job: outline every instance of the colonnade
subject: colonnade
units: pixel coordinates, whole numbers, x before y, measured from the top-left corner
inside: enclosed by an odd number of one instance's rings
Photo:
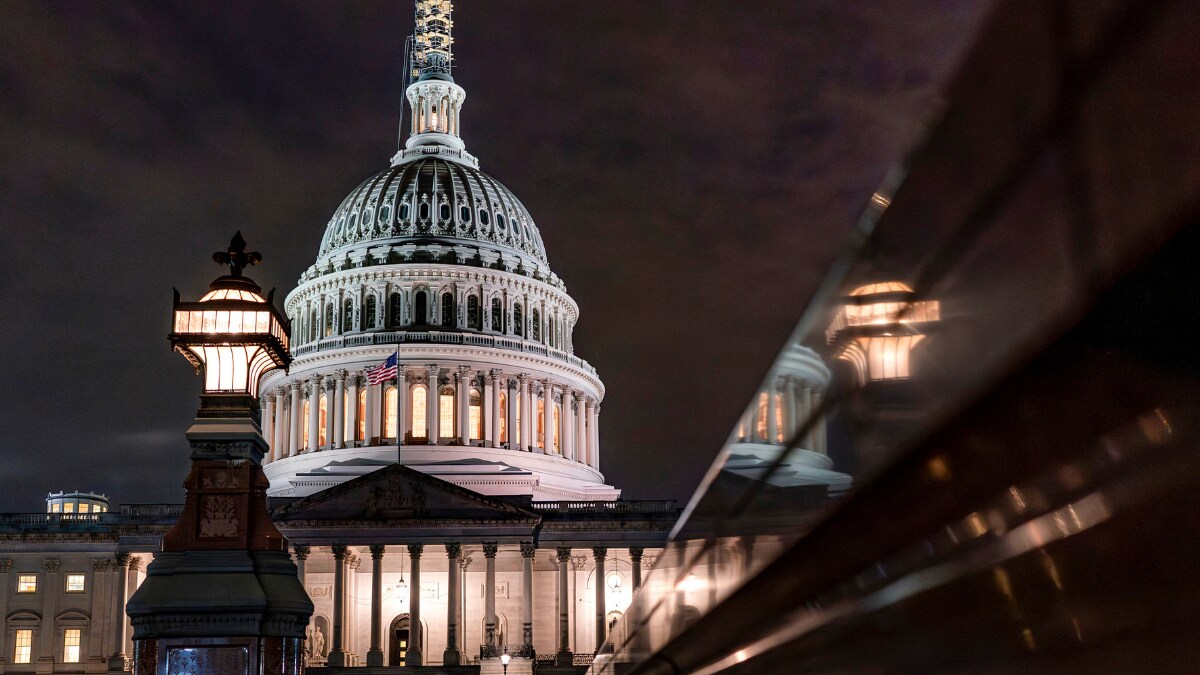
[[[772,379],[758,392],[739,423],[738,440],[745,442],[780,444],[787,443],[801,428],[820,406],[824,395],[824,387],[790,374]],[[809,426],[799,447],[824,454],[827,450],[826,428],[823,421],[819,420]]]
[[[529,373],[507,373],[497,369],[479,371],[469,366],[445,367],[433,363],[422,368],[400,369],[398,376],[372,386],[366,370],[354,373],[344,370],[279,385],[264,393],[263,436],[269,440],[270,450],[265,462],[302,454],[340,448],[399,444],[404,445],[452,445],[503,448],[554,455],[599,469],[598,401],[587,393]]]
[[[441,656],[443,665],[461,665],[470,659],[463,654],[463,545],[457,541],[441,545],[447,560],[448,580],[445,642]],[[346,545],[329,546],[334,560],[333,607],[328,666],[342,667],[352,664],[347,649],[347,570],[355,563],[355,558]],[[419,666],[431,660],[422,651],[421,586],[422,558],[440,548],[432,545],[408,544],[406,548],[409,561],[409,639],[404,666]],[[385,545],[371,545],[370,646],[367,653],[367,666],[383,666],[382,563],[390,548]],[[558,564],[557,587],[558,604],[557,649],[560,663],[571,664],[569,616],[573,609],[569,594],[569,572],[572,568],[572,547],[557,547],[555,558]],[[533,563],[538,548],[531,542],[523,542],[518,545],[522,561],[521,588],[521,643],[515,654],[532,654],[534,629],[533,620]],[[496,542],[482,542],[485,565],[483,617],[485,647],[497,647],[496,580],[495,560],[503,545]],[[592,557],[596,564],[595,591],[596,651],[602,646],[607,636],[607,618],[605,573],[606,547],[592,547]],[[641,587],[641,565],[643,548],[629,548],[634,593]],[[311,553],[311,546],[293,545],[301,584],[305,582],[307,560]]]

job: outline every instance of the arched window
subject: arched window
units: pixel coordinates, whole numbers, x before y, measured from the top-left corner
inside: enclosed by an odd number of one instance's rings
[[[411,436],[415,439],[424,439],[428,437],[426,424],[427,406],[427,389],[425,385],[416,385],[412,390],[410,415],[411,423]]]
[[[397,411],[397,399],[398,393],[396,387],[390,386],[385,389],[383,400],[384,408],[384,431],[383,436],[386,438],[396,438],[398,426]]]
[[[536,433],[535,446],[545,448],[545,403],[540,396],[537,401],[537,412],[535,429]]]
[[[454,297],[451,293],[447,292],[442,294],[441,299],[441,325],[444,327],[451,327],[455,325],[454,306]]]
[[[332,303],[326,305],[325,310],[325,329],[324,334],[327,338],[332,335],[334,331],[334,307]]]
[[[499,397],[499,442],[504,443],[508,441],[507,432],[507,422],[508,405],[507,394],[502,392]]]
[[[503,332],[503,312],[501,302],[499,298],[493,298],[491,304],[491,330],[498,332]]]
[[[307,335],[308,337],[308,341],[312,341],[317,339],[319,335],[319,329],[320,325],[317,310],[314,309],[311,313],[310,321],[307,327],[308,331]]]
[[[365,306],[364,329],[372,329],[376,327],[377,301],[375,293],[368,293]]]
[[[310,403],[307,399],[303,402],[302,423],[302,437],[301,450],[307,448],[309,443],[309,430],[310,408]]]
[[[318,447],[326,446],[328,441],[327,436],[327,425],[328,405],[327,401],[328,395],[322,395],[319,397],[318,442]]]
[[[531,336],[534,341],[541,341],[541,328],[539,311],[535,308],[531,310],[531,315],[532,327]]]
[[[417,292],[415,299],[415,309],[413,321],[414,325],[428,325],[427,310],[427,296],[426,292],[422,290]]]
[[[561,447],[560,442],[561,432],[559,406],[555,405],[552,408],[553,415],[552,420],[553,424],[552,431],[552,437],[553,449],[556,454],[561,454]]]
[[[343,302],[342,332],[347,333],[353,330],[354,313],[354,306],[352,300],[348,298]]]
[[[439,394],[438,406],[439,418],[439,438],[448,439],[455,437],[455,391],[453,387],[448,386],[440,389]]]
[[[400,326],[402,322],[402,295],[398,292],[393,292],[390,296],[388,314],[389,312],[388,322],[392,327]]]
[[[356,428],[355,431],[355,438],[359,441],[365,441],[366,422],[366,388],[362,387],[358,392]]]
[[[482,330],[482,322],[480,314],[480,309],[478,297],[472,293],[467,299],[467,319],[468,327],[477,330]]]
[[[523,336],[523,321],[522,308],[520,303],[515,303],[513,311],[513,333],[518,336]]]
[[[469,398],[469,431],[470,439],[475,440],[482,439],[482,397],[480,391],[475,388],[471,388]]]

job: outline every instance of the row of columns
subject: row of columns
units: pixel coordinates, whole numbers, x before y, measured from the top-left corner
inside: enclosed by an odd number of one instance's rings
[[[384,386],[395,386],[397,399],[396,422],[401,444],[409,444],[406,434],[411,427],[410,385],[426,384],[425,439],[419,444],[435,444],[451,440],[440,438],[440,373],[443,367],[430,363],[420,373],[401,369],[399,377],[382,385],[366,385],[365,420],[359,420],[359,392],[367,376],[340,370],[329,376],[315,375],[304,382],[297,380],[266,393],[263,436],[271,441],[268,462],[319,450],[343,448],[357,440],[366,445],[380,444],[389,410],[384,410]],[[517,449],[553,454],[599,469],[598,436],[599,402],[585,393],[555,383],[548,378],[537,380],[527,373],[510,374],[494,369],[482,374],[479,439],[472,436],[470,392],[478,387],[480,373],[469,366],[459,366],[451,374],[456,390],[456,424],[454,441],[463,446],[479,441],[484,447]],[[535,437],[537,403],[542,403],[542,438]],[[559,445],[556,451],[553,440],[555,411],[558,419]],[[320,408],[322,401],[326,403],[325,428],[321,429]],[[305,400],[308,404],[307,421],[303,414]],[[360,440],[358,430],[360,425],[365,429]]]
[[[461,543],[453,542],[444,545],[448,563],[448,584],[447,641],[443,654],[443,665],[461,665],[465,660],[459,648],[459,632],[462,625],[461,608],[461,571],[463,552]],[[334,558],[334,610],[328,666],[343,667],[349,663],[345,646],[346,606],[346,570],[351,555],[346,545],[335,545],[330,548]],[[421,562],[425,546],[410,543],[407,547],[410,563],[409,609],[410,627],[406,666],[423,665],[421,626]],[[382,666],[382,562],[386,552],[385,545],[371,545],[372,571],[370,645],[367,657],[367,666]],[[558,646],[559,662],[569,665],[571,660],[569,625],[570,605],[568,587],[572,548],[558,547],[555,554],[558,562],[559,634]],[[533,648],[533,564],[536,548],[532,542],[522,542],[520,546],[522,561],[522,646],[527,651]],[[482,544],[485,561],[485,643],[495,647],[497,622],[495,603],[496,582],[495,559],[500,547],[495,541]],[[603,645],[607,634],[607,619],[605,573],[606,547],[592,547],[596,568],[596,651]],[[642,548],[630,548],[634,593],[642,586],[641,563],[643,552]],[[294,545],[299,579],[304,583],[310,546]]]
[[[739,426],[738,436],[741,441],[776,444],[787,443],[808,420],[820,406],[823,398],[823,389],[801,379],[790,376],[784,376],[771,380],[765,389],[757,393],[753,403],[745,412]],[[800,443],[800,447],[824,454],[827,450],[826,430],[823,422],[818,421],[809,428]]]

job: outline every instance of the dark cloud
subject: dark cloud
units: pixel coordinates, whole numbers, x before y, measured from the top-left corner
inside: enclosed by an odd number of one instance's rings
[[[985,9],[986,0],[819,0],[754,3],[525,0],[499,3],[461,1],[456,10],[457,80],[468,89],[463,134],[484,168],[511,187],[536,217],[555,268],[582,309],[576,351],[597,366],[608,388],[601,428],[605,474],[632,497],[686,497],[701,476],[867,197],[936,105],[936,90]],[[403,40],[412,26],[408,2],[49,3],[5,2],[0,27],[0,264],[1,350],[5,364],[0,510],[36,510],[45,491],[76,488],[108,491],[118,502],[178,500],[188,455],[182,434],[192,416],[199,384],[165,344],[171,287],[198,294],[217,271],[206,258],[239,227],[267,259],[253,276],[287,292],[314,257],[328,214],[363,177],[384,167],[396,144]]]

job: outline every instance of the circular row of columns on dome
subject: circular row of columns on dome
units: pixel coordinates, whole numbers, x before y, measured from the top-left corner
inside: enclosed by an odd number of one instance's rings
[[[346,636],[348,596],[346,579],[348,566],[357,568],[358,561],[347,545],[334,545],[329,547],[334,559],[333,610],[328,665],[334,668],[347,665]],[[448,561],[447,606],[454,609],[447,613],[446,643],[443,654],[443,665],[458,665],[465,661],[460,650],[460,628],[464,626],[462,614],[463,573],[463,544],[455,542],[443,544]],[[405,666],[418,666],[429,660],[421,651],[421,562],[426,546],[421,544],[408,544],[407,549],[410,565],[409,598],[410,638]],[[370,545],[372,566],[370,643],[367,666],[382,665],[382,562],[387,550],[386,545]],[[569,620],[571,609],[568,573],[572,559],[572,547],[556,547],[558,612],[557,645],[559,654],[571,654]],[[531,542],[521,542],[519,546],[522,558],[522,650],[517,653],[530,654],[533,646],[533,560],[538,548]],[[495,559],[502,545],[494,542],[482,542],[485,561],[484,608],[485,645],[496,647],[496,576]],[[602,646],[607,634],[607,612],[604,583],[595,583],[596,651]],[[643,548],[631,547],[628,551],[631,562],[633,593],[641,587]],[[293,544],[300,582],[306,587],[306,565],[312,550],[309,545]],[[595,579],[604,579],[608,547],[596,546],[591,549],[596,566]]]
[[[535,378],[527,373],[510,374],[494,369],[483,373],[465,365],[452,368],[444,386],[439,373],[445,368],[433,363],[418,371],[400,369],[399,376],[372,386],[367,375],[341,370],[327,376],[317,375],[266,391],[263,435],[271,445],[267,462],[307,453],[350,447],[396,445],[398,429],[400,445],[454,445],[513,449],[558,456],[599,469],[598,400],[547,378]],[[443,435],[443,407],[448,397],[453,403],[451,435]],[[425,409],[418,410],[417,388],[424,387]],[[451,396],[441,394],[449,388]]]
[[[739,442],[764,443],[774,445],[786,444],[808,421],[821,404],[824,394],[824,387],[797,377],[782,376],[772,380],[758,392],[739,422],[738,437]],[[823,454],[827,454],[826,426],[819,420],[809,425],[798,447]]]

